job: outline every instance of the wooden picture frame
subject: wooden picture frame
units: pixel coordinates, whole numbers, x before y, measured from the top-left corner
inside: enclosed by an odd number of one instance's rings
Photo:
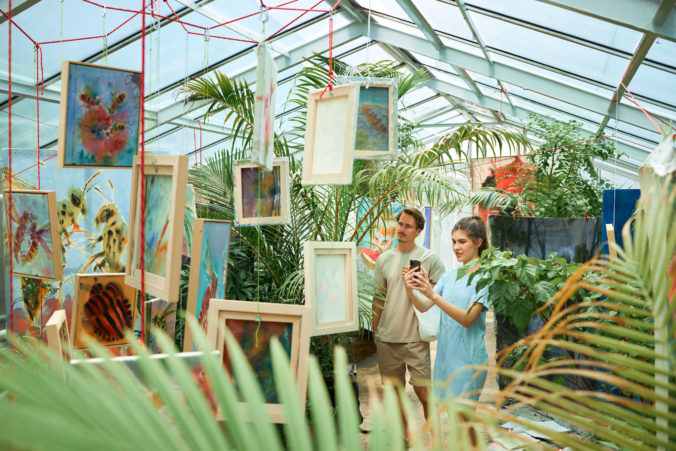
[[[360,87],[355,137],[355,144],[354,159],[394,159],[398,153],[398,83],[394,78],[353,77],[343,76],[338,78],[338,83],[358,83]]]
[[[291,371],[296,379],[301,405],[305,405],[307,382],[307,359],[309,355],[310,337],[310,320],[311,308],[307,306],[246,301],[212,299],[209,308],[207,338],[217,351],[221,351],[226,369],[228,353],[225,344],[225,335],[218,329],[224,327],[227,333],[232,333],[241,345],[261,383],[269,414],[273,422],[284,423],[283,407],[277,401],[268,349],[256,354],[257,359],[253,362],[250,348],[266,346],[272,336],[281,336],[282,345],[287,347]],[[247,404],[241,403],[244,413]],[[219,420],[224,417],[219,409]]]
[[[302,181],[302,185],[330,184],[351,184],[355,139],[359,90],[359,84],[354,83],[333,87],[332,91],[322,89],[309,92],[308,99]]]
[[[356,244],[352,242],[304,242],[305,303],[312,308],[312,336],[355,331],[359,329],[357,283],[357,257]]]
[[[119,168],[132,168],[133,160],[138,151],[140,133],[141,93],[141,72],[74,61],[62,61],[62,82],[59,121],[57,160],[58,167]]]
[[[68,346],[70,342],[70,335],[68,329],[68,323],[65,309],[55,310],[47,322],[45,327],[46,329],[48,346],[57,354],[63,357],[67,361],[69,360],[68,355],[69,355]]]
[[[268,171],[272,170],[274,151],[275,107],[275,103],[277,80],[277,66],[266,42],[262,42],[256,48],[257,62],[256,73],[257,77],[256,86],[252,144],[251,157],[251,162],[258,165]]]
[[[287,157],[273,159],[273,171],[267,171],[253,163],[238,163],[234,165],[235,195],[236,225],[262,225],[285,224],[290,221],[289,164]]]
[[[61,280],[63,271],[62,246],[59,234],[56,191],[34,190],[12,190],[10,203],[9,191],[4,191],[3,196],[8,234],[12,241],[12,251],[8,258],[13,259],[12,274],[22,276],[47,280]]]
[[[74,290],[74,298],[71,323],[71,343],[74,349],[85,349],[87,346],[84,340],[84,336],[90,336],[95,339],[103,346],[117,346],[129,343],[124,335],[126,331],[133,332],[136,321],[138,296],[137,290],[125,283],[125,273],[93,273],[75,275]]]
[[[211,298],[224,299],[227,281],[228,260],[232,225],[231,221],[196,219],[194,223],[189,282],[186,316],[190,315],[195,316],[205,333],[208,322],[208,309]],[[188,352],[193,350],[193,330],[186,321],[183,351]]]
[[[172,302],[178,302],[179,293],[185,200],[187,182],[188,156],[152,155],[145,158],[146,191],[145,247],[145,289],[148,294]],[[132,181],[129,228],[132,233],[128,245],[125,283],[140,290],[141,282],[140,255],[141,251],[140,200],[140,156],[135,156],[132,172]]]

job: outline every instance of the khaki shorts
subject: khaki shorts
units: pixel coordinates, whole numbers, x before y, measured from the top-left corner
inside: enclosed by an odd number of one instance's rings
[[[413,385],[429,385],[431,377],[430,343],[424,341],[405,343],[392,343],[375,340],[378,362],[381,378],[395,379],[401,383],[402,387],[405,386],[405,373],[407,368],[411,377],[410,383]]]

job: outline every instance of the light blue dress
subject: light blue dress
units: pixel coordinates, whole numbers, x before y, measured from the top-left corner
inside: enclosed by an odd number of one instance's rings
[[[447,271],[433,289],[451,303],[464,310],[470,305],[477,301],[486,307],[469,328],[463,326],[442,311],[440,317],[440,323],[436,356],[433,379],[436,394],[440,399],[449,398],[473,391],[478,391],[467,398],[477,400],[486,378],[485,370],[474,377],[475,369],[464,370],[456,375],[449,385],[447,381],[456,370],[466,365],[481,365],[487,363],[488,355],[485,345],[484,338],[486,328],[485,315],[490,305],[488,299],[488,287],[476,292],[476,277],[468,287],[467,283],[469,274],[456,281],[457,269]]]

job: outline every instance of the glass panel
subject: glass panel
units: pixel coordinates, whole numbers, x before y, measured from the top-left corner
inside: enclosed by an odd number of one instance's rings
[[[377,16],[373,16],[371,20],[376,23],[392,29],[398,31],[417,36],[422,38],[426,38],[423,34],[418,28],[417,26],[413,26],[401,23],[397,21]]]
[[[439,30],[452,36],[473,40],[473,36],[459,9],[455,6],[437,1],[429,2],[415,2],[420,11],[435,30]]]
[[[676,43],[662,38],[657,38],[651,47],[645,59],[654,61],[671,66],[672,67],[676,66]]]
[[[479,8],[494,12],[538,25],[544,27],[570,34],[574,36],[630,53],[633,53],[642,33],[627,28],[621,27],[605,21],[580,14],[539,1],[531,0],[503,0],[499,1],[489,0],[471,0],[471,4]],[[471,13],[474,18],[482,14],[473,7]],[[484,32],[483,27],[480,32]]]
[[[670,120],[676,122],[676,111],[673,109],[668,109],[658,106],[650,102],[646,101],[644,102],[640,102],[644,109],[652,114],[659,116],[668,121]],[[624,105],[628,105],[635,106],[635,104],[628,99],[626,95],[621,102]]]
[[[391,55],[383,50],[381,46],[377,45],[370,45],[367,52],[365,48],[349,55],[342,57],[342,61],[352,66],[356,66],[360,64],[368,62],[373,63],[384,60],[393,59]]]
[[[410,21],[409,17],[406,14],[402,8],[397,4],[395,0],[356,0],[355,2],[362,6],[367,12],[371,7],[371,11],[384,13],[385,14],[396,17],[400,19]]]
[[[619,122],[617,125],[617,131],[622,132],[635,138],[640,138],[653,143],[655,147],[662,140],[662,136],[655,128],[654,131],[644,129],[625,122]],[[607,135],[612,135],[615,131],[615,122],[612,118],[605,131]]]
[[[539,32],[513,25],[497,19],[477,14],[473,14],[476,25],[488,47],[497,49],[573,73],[611,85],[616,85],[625,70],[628,63],[628,59],[615,56]]]
[[[425,56],[415,52],[409,52],[419,61],[426,66],[435,68],[451,74],[457,74],[454,68],[449,64],[445,62]]]
[[[486,91],[490,92],[490,90],[500,89],[497,80],[471,71],[467,71],[470,75],[473,80],[480,86],[482,92]]]
[[[676,74],[667,72],[643,65],[641,65],[628,87],[633,94],[664,101],[673,105],[676,98]]]
[[[404,108],[408,105],[409,106],[428,98],[429,98],[437,94],[430,89],[424,86],[413,90],[406,93],[406,96],[400,97],[399,102],[400,108]]]
[[[461,77],[452,75],[433,68],[428,68],[429,70],[434,76],[436,78],[447,83],[466,89],[470,89],[463,79]]]
[[[294,31],[274,42],[276,42],[290,50],[300,45],[314,40],[322,36],[326,36],[326,43],[324,44],[328,49],[328,17],[315,23]],[[334,32],[351,23],[351,20],[342,14],[334,14]],[[317,14],[308,13],[290,27],[297,26],[317,16]],[[270,16],[276,15],[278,11],[274,11]],[[295,4],[290,4],[289,7],[296,7]],[[334,45],[340,45],[340,42],[334,42]],[[267,24],[265,29],[268,30]]]
[[[436,112],[440,111],[443,109],[448,108],[449,104],[447,100],[441,97],[438,97],[410,109],[406,111],[415,118],[416,118],[416,122],[421,119],[426,115]]]
[[[35,151],[37,143],[36,100],[24,98],[21,102],[14,103],[12,107],[12,148],[21,151]],[[40,105],[40,142],[41,148],[55,141],[58,136],[58,126],[59,104],[43,101]],[[9,114],[6,109],[0,116],[0,146],[6,151],[8,144]],[[41,158],[43,159],[56,151],[56,147],[50,150],[41,149]]]

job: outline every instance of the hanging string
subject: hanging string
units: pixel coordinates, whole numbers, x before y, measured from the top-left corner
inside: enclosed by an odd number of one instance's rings
[[[102,35],[103,55],[104,65],[107,65],[107,57],[108,49],[107,42],[106,25],[105,21],[106,15],[106,5],[104,4],[102,11]]]
[[[202,67],[204,72],[205,74],[209,64],[208,61],[208,53],[210,38],[211,38],[209,29],[205,29],[204,32],[204,50]]]
[[[145,303],[146,298],[145,279],[145,245],[145,229],[146,185],[145,162],[145,62],[146,28],[146,0],[142,0],[142,21],[141,50],[141,63],[140,104],[141,108],[140,121],[141,134],[140,175],[140,181],[139,185],[140,195],[140,242],[143,244],[140,246],[140,256],[141,288],[140,292],[141,298],[141,340],[145,345],[146,339],[146,331],[145,324],[146,320]]]
[[[332,93],[333,86],[332,85],[333,77],[334,77],[332,68],[333,64],[333,13],[331,12],[329,20],[329,58],[328,79],[328,83],[318,98],[321,99],[325,93],[327,89]]]

